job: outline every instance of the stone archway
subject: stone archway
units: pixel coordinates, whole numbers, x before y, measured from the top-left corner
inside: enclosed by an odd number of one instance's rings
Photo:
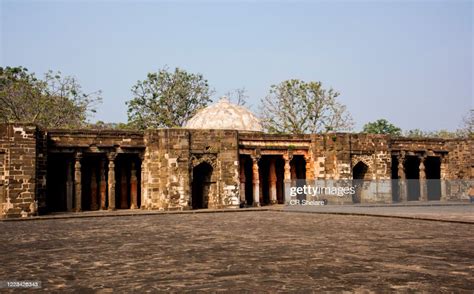
[[[192,209],[201,209],[208,208],[210,192],[211,180],[213,168],[210,164],[204,161],[199,164],[193,168],[192,193]]]
[[[362,161],[359,161],[353,168],[353,185],[355,188],[355,192],[352,196],[352,199],[353,203],[361,203],[364,180],[367,180],[368,173],[369,169],[368,165]]]

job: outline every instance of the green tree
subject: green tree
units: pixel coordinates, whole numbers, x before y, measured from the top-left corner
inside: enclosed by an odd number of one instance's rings
[[[50,128],[75,128],[85,126],[90,115],[95,112],[96,105],[101,102],[100,91],[87,94],[83,92],[81,87],[75,78],[70,76],[61,77],[61,72],[55,72],[49,71],[45,74],[43,79],[37,79],[34,73],[29,73],[27,69],[23,67],[0,67],[0,121],[6,123],[18,122],[38,124]]]
[[[327,90],[323,88],[321,82],[306,82],[296,79],[284,81],[276,85],[272,85],[268,95],[261,100],[261,111],[262,123],[267,131],[273,133],[289,133],[296,134],[351,130],[353,124],[352,119],[345,106],[337,101],[337,98],[340,94],[332,89]]]
[[[380,134],[384,134],[395,135],[397,136],[401,134],[401,129],[390,123],[385,119],[379,119],[379,120],[365,124],[363,128],[363,133]]]
[[[127,102],[128,110],[128,119],[130,124],[139,129],[170,127],[180,127],[200,109],[206,106],[211,101],[210,97],[212,93],[207,82],[201,74],[193,74],[179,68],[177,68],[172,72],[168,71],[166,67],[155,73],[149,73],[146,80],[137,82],[131,89],[133,96],[131,100]]]

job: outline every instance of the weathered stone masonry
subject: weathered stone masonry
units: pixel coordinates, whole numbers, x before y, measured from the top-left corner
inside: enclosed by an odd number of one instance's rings
[[[143,196],[143,207],[149,209],[193,209],[192,192],[193,171],[201,166],[206,165],[212,170],[210,178],[206,184],[209,187],[199,187],[195,185],[195,189],[208,189],[205,201],[199,208],[220,208],[239,205],[238,145],[236,131],[208,130],[165,129],[154,131],[147,131],[144,135],[144,140],[147,147],[144,155]]]
[[[44,200],[44,189],[46,185],[44,166],[46,154],[45,154],[41,144],[36,143],[42,139],[42,134],[36,126],[24,125],[0,125],[0,212],[2,216],[17,217],[35,214],[37,210],[38,203]]]
[[[441,200],[467,200],[467,191],[474,177],[473,139],[426,139],[392,138],[388,136],[338,133],[323,135],[276,135],[238,130],[174,129],[148,130],[144,132],[83,130],[44,130],[34,125],[5,124],[0,126],[0,217],[21,217],[58,211],[106,210],[123,209],[150,209],[173,210],[254,206],[282,204],[289,200],[288,189],[303,183],[315,185],[356,185],[357,193],[351,198],[330,198],[330,203],[382,203]],[[325,195],[311,197],[307,195],[308,200],[325,199]]]

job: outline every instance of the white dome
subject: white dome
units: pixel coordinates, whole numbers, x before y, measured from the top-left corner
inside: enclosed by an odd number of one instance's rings
[[[186,123],[185,128],[194,129],[228,129],[244,131],[249,131],[262,132],[263,130],[260,120],[251,112],[245,108],[232,103],[225,97],[222,97],[218,102],[199,111]]]

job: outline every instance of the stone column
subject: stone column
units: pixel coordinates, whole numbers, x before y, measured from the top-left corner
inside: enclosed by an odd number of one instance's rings
[[[305,177],[305,184],[308,185],[313,185],[312,181],[314,176],[313,177],[312,168],[313,164],[312,163],[312,159],[310,155],[308,154],[307,153],[304,157],[305,161],[305,172],[306,170]],[[310,193],[306,194],[306,200],[312,200],[311,197]]]
[[[405,170],[404,168],[405,154],[402,154],[398,155],[398,174],[399,194],[399,201],[402,202],[406,202],[407,200],[407,187]]]
[[[420,196],[419,200],[422,201],[427,201],[428,199],[428,193],[425,168],[424,162],[426,158],[426,156],[422,156],[420,157],[419,172],[419,176],[420,192]]]
[[[96,168],[94,167],[92,167],[91,172],[91,181],[90,185],[91,193],[91,202],[90,209],[93,210],[97,210],[98,208],[98,197],[97,190],[98,188],[97,183]]]
[[[106,209],[106,186],[107,188],[106,181],[106,163],[105,159],[103,159],[101,160],[100,171],[100,180],[99,184],[100,202],[100,210],[102,210]]]
[[[81,162],[82,154],[80,153],[76,153],[74,169],[75,173],[74,172],[75,192],[75,211],[78,212],[82,210],[82,187]]]
[[[131,206],[130,209],[137,209],[138,207],[138,198],[137,200],[138,195],[138,191],[137,174],[136,165],[134,160],[132,160],[131,165],[130,187]]]
[[[305,168],[306,172],[305,176],[306,180],[306,183],[309,184],[309,181],[313,179],[314,178],[313,171],[312,167],[313,169],[312,159],[309,155],[305,155],[304,157],[306,165]]]
[[[252,158],[253,162],[253,168],[252,166],[253,174],[253,206],[257,207],[260,206],[260,190],[259,171],[258,162],[259,158],[254,157]]]
[[[120,180],[120,207],[121,209],[125,209],[129,208],[128,205],[128,193],[127,172],[126,167],[123,163],[121,167]]]
[[[246,204],[246,199],[245,190],[246,192],[245,186],[246,182],[245,171],[245,164],[246,160],[243,156],[240,162],[240,203],[242,204]]]
[[[147,187],[145,186],[147,182],[147,179],[145,171],[145,155],[143,154],[140,155],[141,165],[141,177],[140,181],[141,197],[140,208],[143,209],[151,209],[151,207],[148,207],[147,204],[147,195],[146,191]]]
[[[298,178],[297,174],[297,168],[300,167],[296,165],[296,163],[295,161],[292,167],[291,164],[291,160],[290,163],[290,179],[292,180],[292,184],[295,186],[296,186],[296,182]]]
[[[115,200],[115,162],[114,162],[116,155],[113,153],[108,155],[108,161],[109,159],[108,166],[108,203],[109,201],[108,209],[110,210],[114,210],[116,209]]]
[[[272,204],[276,204],[277,202],[277,186],[276,188],[277,180],[275,158],[271,157],[273,158],[270,158],[269,173],[269,178],[270,190],[269,188],[270,196],[270,203]]]
[[[447,167],[447,159],[445,155],[442,155],[441,159],[440,168],[440,184],[441,192],[440,190],[441,195],[440,196],[440,200],[443,201],[447,200],[447,189],[446,185],[447,173],[448,168]]]
[[[72,211],[73,209],[73,205],[74,185],[74,171],[73,160],[68,159],[67,161],[67,165],[66,186],[66,205],[67,211]]]
[[[284,155],[285,164],[284,165],[284,198],[285,204],[288,204],[291,199],[290,193],[291,183],[291,173],[290,158],[288,155]]]

